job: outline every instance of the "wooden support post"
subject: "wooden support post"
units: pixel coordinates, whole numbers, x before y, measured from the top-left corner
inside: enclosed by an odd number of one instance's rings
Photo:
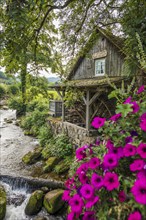
[[[62,122],[66,121],[65,120],[65,106],[64,101],[65,91],[62,91]]]
[[[90,92],[91,91],[87,90],[86,95],[86,128],[89,132],[90,126],[90,107],[89,103],[90,99]]]

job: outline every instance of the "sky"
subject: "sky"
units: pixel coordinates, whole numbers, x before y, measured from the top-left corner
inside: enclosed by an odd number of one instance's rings
[[[58,75],[54,73],[55,74],[51,73],[51,72],[48,68],[48,71],[44,70],[41,70],[39,71],[41,76],[45,76],[46,78],[51,77],[58,77]],[[0,67],[0,71],[5,72],[5,67]]]

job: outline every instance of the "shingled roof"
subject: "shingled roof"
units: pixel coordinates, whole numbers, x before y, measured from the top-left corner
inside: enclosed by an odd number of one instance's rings
[[[52,86],[49,87],[52,88],[56,88],[56,89],[58,88],[63,90],[67,87],[78,88],[83,89],[88,87],[93,88],[98,88],[98,86],[103,87],[107,86],[108,84],[110,87],[110,83],[116,83],[121,82],[121,81],[126,79],[126,77],[112,77],[110,78],[102,77],[100,78],[92,80],[94,79],[75,80],[69,80],[63,83],[56,84]]]
[[[96,31],[96,36],[95,33],[93,35],[92,33],[88,41],[82,50],[84,51],[82,53],[78,52],[80,53],[78,54],[83,54],[78,57],[76,62],[70,72],[67,77],[67,80],[70,80],[72,76],[76,71],[78,67],[82,61],[85,57],[87,52],[91,49],[91,45],[93,46],[96,41],[98,38],[99,34],[103,36],[107,39],[114,45],[116,46],[119,51],[123,54],[124,54],[123,49],[122,49],[124,45],[124,39],[123,39],[118,36],[113,35],[111,32],[104,29],[98,28],[97,26]]]

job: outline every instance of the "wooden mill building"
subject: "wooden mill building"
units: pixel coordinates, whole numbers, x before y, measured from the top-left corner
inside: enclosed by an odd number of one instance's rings
[[[82,127],[88,131],[92,130],[91,123],[94,117],[97,116],[109,118],[114,112],[115,108],[115,100],[109,100],[108,97],[109,92],[113,90],[112,89],[110,83],[114,83],[116,86],[120,86],[123,79],[126,80],[126,78],[124,75],[124,63],[125,55],[122,50],[123,46],[123,40],[116,36],[104,30],[98,28],[94,34],[90,38],[82,53],[77,60],[75,64],[69,74],[65,82],[58,84],[53,87],[58,93],[63,100],[66,90],[69,88],[75,89],[83,92],[82,101],[75,103],[74,107],[66,111],[65,106],[63,101],[62,106],[62,119],[63,123],[67,121],[75,125],[75,124]]]

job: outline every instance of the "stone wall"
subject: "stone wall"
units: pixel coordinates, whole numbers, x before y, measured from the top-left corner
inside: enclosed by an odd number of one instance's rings
[[[57,134],[64,133],[69,137],[71,142],[75,145],[82,146],[86,144],[92,143],[96,143],[95,142],[97,135],[96,136],[97,131],[88,131],[84,128],[78,126],[74,124],[67,122],[63,122],[53,119],[49,119],[49,121],[48,122],[54,134]]]

